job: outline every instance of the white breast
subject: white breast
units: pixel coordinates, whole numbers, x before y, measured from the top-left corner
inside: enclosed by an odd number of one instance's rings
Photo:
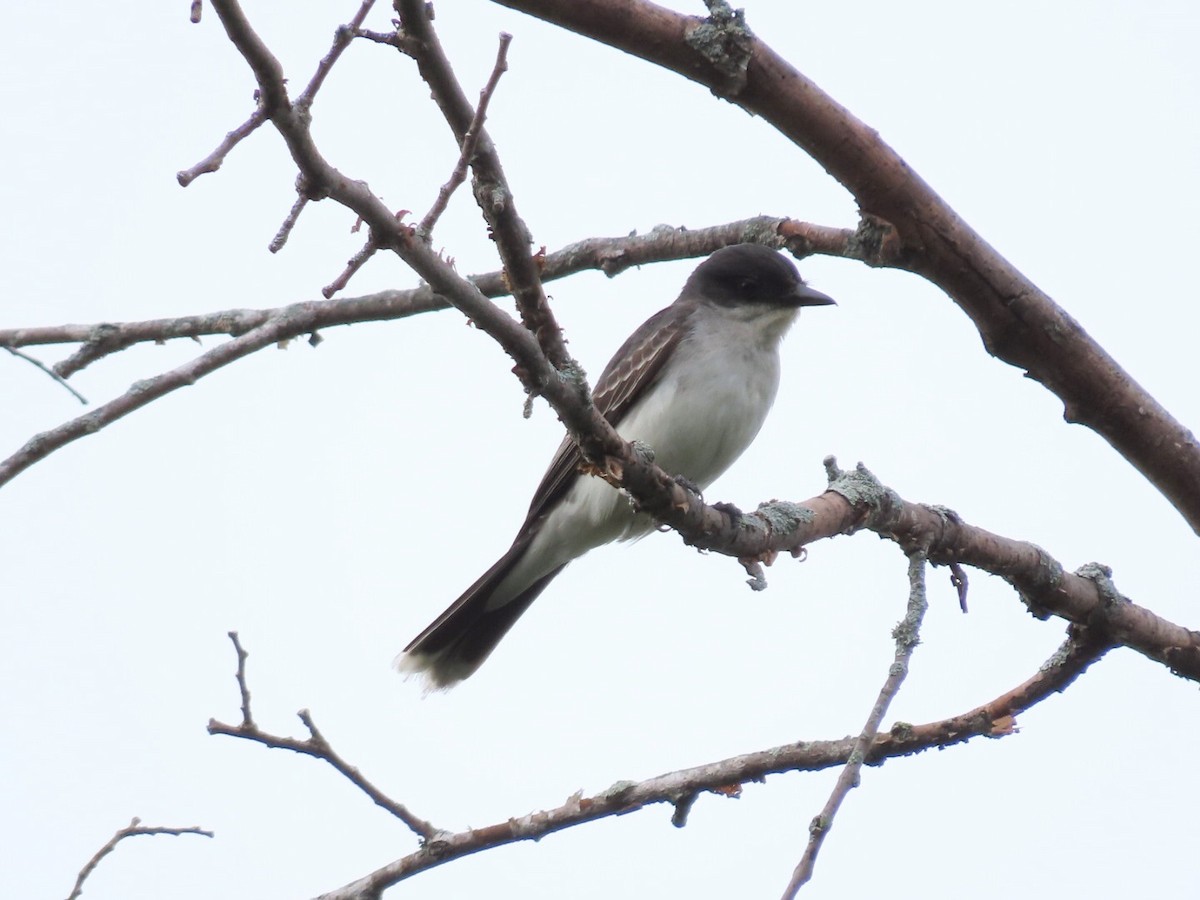
[[[685,477],[705,489],[741,455],[757,435],[774,400],[779,382],[778,343],[797,315],[795,309],[746,307],[706,309],[698,324],[676,349],[652,391],[629,410],[617,427],[621,436],[647,444],[655,451],[655,461],[668,472]],[[628,499],[598,477],[581,477],[549,514],[529,548],[492,600],[493,606],[505,601],[506,595],[594,548],[614,540],[640,537],[654,529],[651,518],[633,515]]]

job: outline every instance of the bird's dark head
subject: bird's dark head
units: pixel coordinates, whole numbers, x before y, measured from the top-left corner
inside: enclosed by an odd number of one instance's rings
[[[794,308],[835,304],[830,297],[807,286],[792,262],[777,252],[758,244],[747,243],[729,246],[718,250],[696,268],[685,284],[682,295],[724,306],[763,304]]]

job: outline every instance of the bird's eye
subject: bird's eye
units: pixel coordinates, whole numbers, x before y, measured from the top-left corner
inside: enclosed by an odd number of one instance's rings
[[[741,291],[750,292],[757,288],[757,282],[751,278],[744,278],[739,281],[738,286]]]

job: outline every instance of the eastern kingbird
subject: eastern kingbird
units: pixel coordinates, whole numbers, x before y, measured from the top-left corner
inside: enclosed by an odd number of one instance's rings
[[[652,316],[629,337],[603,371],[594,391],[594,404],[626,440],[649,444],[660,467],[704,489],[726,470],[750,444],[764,423],[779,386],[779,343],[802,307],[833,304],[833,299],[805,285],[791,261],[759,244],[740,244],[718,250],[695,269],[674,304]],[[527,515],[510,549],[396,657],[399,671],[423,675],[431,689],[446,689],[475,672],[525,610],[568,563],[602,544],[644,536],[656,527],[651,517],[634,512],[627,498],[602,479],[581,473],[582,455],[569,434],[560,446],[535,493]]]

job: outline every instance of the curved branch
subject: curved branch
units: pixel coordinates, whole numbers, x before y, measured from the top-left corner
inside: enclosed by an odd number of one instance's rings
[[[103,859],[114,850],[119,842],[129,837],[143,835],[164,835],[177,836],[192,834],[213,838],[215,833],[196,826],[182,827],[142,826],[140,818],[134,817],[128,826],[118,830],[108,842],[96,852],[80,871],[73,888],[66,900],[76,900],[82,893],[83,884]]]
[[[788,772],[818,771],[847,763],[854,753],[856,738],[797,742],[665,774],[639,782],[618,781],[606,790],[588,797],[579,792],[559,806],[456,833],[443,833],[416,852],[396,860],[351,883],[319,896],[318,900],[376,900],[383,890],[419,873],[471,854],[525,840],[539,840],[546,835],[602,818],[621,815],[657,804],[690,805],[701,792],[737,797],[743,784],[763,781],[766,776]],[[1106,652],[1108,645],[1084,629],[1072,629],[1066,643],[1028,680],[992,701],[953,718],[916,726],[897,722],[887,734],[875,736],[866,755],[867,765],[878,766],[890,759],[963,743],[979,736],[997,738],[1016,732],[1015,716],[1063,690]]]
[[[82,404],[87,406],[88,400],[70,385],[63,376],[34,357],[10,346],[3,346],[12,356],[21,359],[37,368],[62,386]]]
[[[644,0],[495,0],[683,75],[767,121],[816,160],[853,194],[862,210],[892,223],[901,240],[907,267],[941,287],[973,320],[990,354],[1023,370],[1064,401],[1066,421],[1083,424],[1102,436],[1176,507],[1193,529],[1200,535],[1200,444],[1061,308],[976,233],[873,131],[737,22],[717,16],[705,21],[668,10]]]

